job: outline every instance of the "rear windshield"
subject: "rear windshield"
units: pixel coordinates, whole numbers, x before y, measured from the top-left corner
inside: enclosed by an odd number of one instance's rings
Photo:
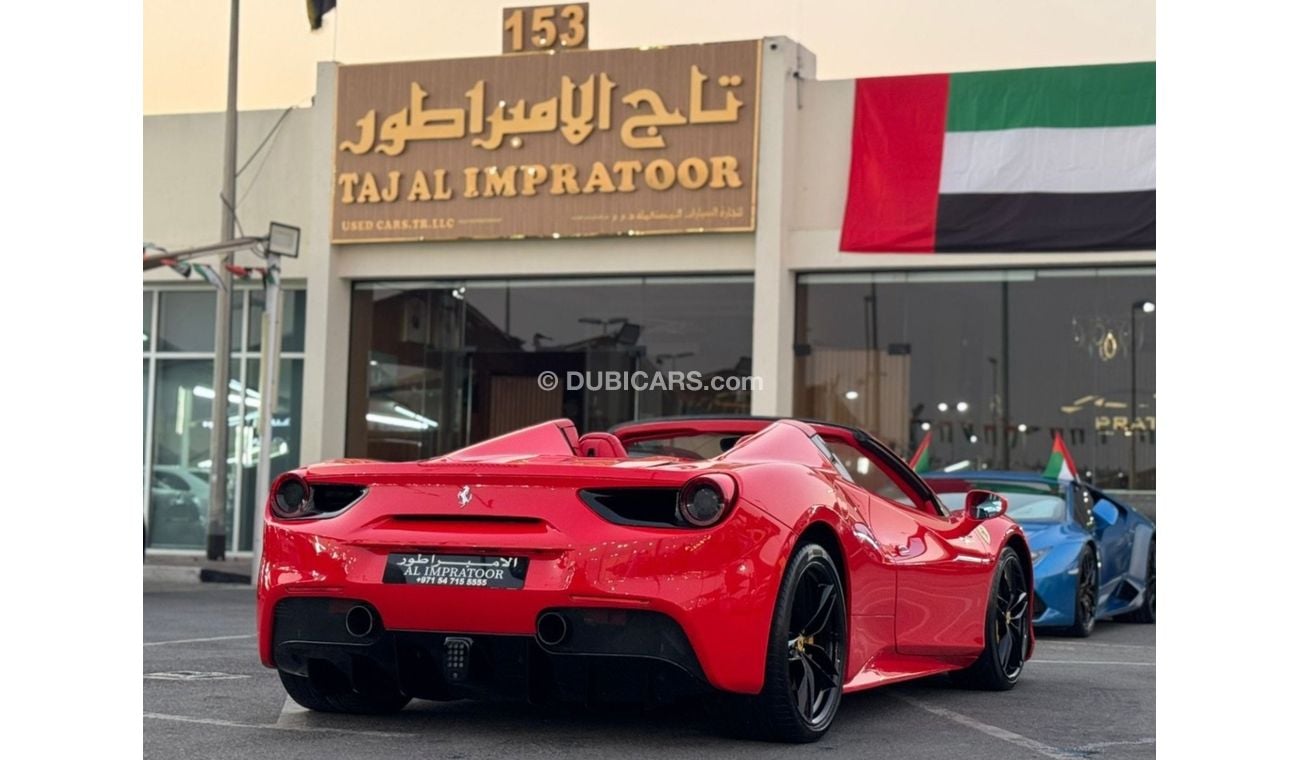
[[[710,459],[718,456],[731,448],[744,435],[733,433],[702,433],[690,435],[640,440],[626,445],[627,453],[634,458],[640,457],[661,456],[698,460]]]

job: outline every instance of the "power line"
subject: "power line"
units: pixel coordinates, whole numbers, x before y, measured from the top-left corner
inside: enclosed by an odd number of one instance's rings
[[[292,105],[286,108],[255,150],[251,153],[244,163],[236,172],[237,177],[245,170],[276,132],[292,110]]]

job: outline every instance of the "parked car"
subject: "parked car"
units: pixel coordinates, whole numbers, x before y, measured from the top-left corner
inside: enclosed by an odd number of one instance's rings
[[[150,500],[150,518],[146,527],[150,546],[198,546],[204,544],[206,532],[206,506],[208,502],[208,483],[184,467],[159,465],[154,467],[151,477]]]
[[[267,506],[257,612],[260,657],[299,705],[323,712],[378,713],[398,711],[411,699],[504,698],[606,701],[710,693],[730,727],[751,736],[790,742],[815,741],[829,729],[845,693],[942,673],[967,686],[1001,691],[1015,687],[1034,648],[1029,609],[1034,580],[1025,532],[1004,514],[1008,501],[988,491],[971,490],[952,508],[886,446],[860,430],[821,423],[743,417],[649,420],[581,436],[567,419],[536,425],[429,460],[403,463],[345,460],[292,470],[275,480]]]
[[[1089,636],[1098,618],[1154,624],[1156,613],[1155,523],[1105,492],[1078,481],[1064,481],[1046,474],[983,471],[950,473],[926,473],[925,478],[947,504],[959,503],[967,490],[974,488],[992,490],[1004,496],[1009,504],[1007,516],[1019,523],[1028,537],[1034,564],[1035,587],[1033,621],[1037,628],[1055,630],[1076,636]]]

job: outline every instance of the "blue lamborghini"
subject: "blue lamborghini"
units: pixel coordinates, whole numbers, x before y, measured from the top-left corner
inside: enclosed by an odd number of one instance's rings
[[[1130,622],[1155,623],[1155,523],[1101,491],[1082,483],[1062,481],[1039,474],[985,471],[951,473],[931,472],[923,475],[947,506],[963,504],[964,493],[973,488],[992,490],[1004,495],[1009,503],[1007,515],[1022,526],[1030,543],[1034,574],[1034,627],[1053,630],[1080,637],[1089,636],[1097,619],[1112,618]]]

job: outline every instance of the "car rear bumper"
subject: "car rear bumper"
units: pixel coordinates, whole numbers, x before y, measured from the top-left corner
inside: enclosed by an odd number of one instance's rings
[[[284,599],[276,606],[273,645],[274,660],[281,670],[318,681],[325,687],[341,684],[361,692],[396,688],[409,696],[433,699],[470,698],[503,698],[540,702],[555,697],[589,700],[595,692],[605,699],[622,691],[632,698],[643,698],[647,687],[668,694],[696,691],[709,684],[682,629],[665,614],[644,610],[615,610],[600,608],[561,608],[542,613],[564,623],[546,630],[553,636],[482,634],[467,635],[461,632],[388,630],[374,607],[361,600],[322,597]],[[352,626],[350,616],[361,617],[367,625]]]
[[[428,690],[447,680],[442,668],[448,638],[467,638],[480,676],[501,672],[512,661],[525,673],[534,672],[536,662],[598,657],[661,663],[721,690],[753,694],[761,690],[768,633],[784,558],[793,539],[787,528],[742,500],[720,527],[703,531],[632,528],[600,522],[596,529],[540,541],[526,536],[447,534],[386,535],[383,542],[323,536],[329,521],[291,525],[268,523],[258,580],[259,652],[264,664],[300,674],[313,657],[341,670],[352,669],[354,660],[386,677],[406,679],[436,676]],[[522,590],[384,583],[388,553],[412,551],[525,556],[530,561]],[[379,627],[374,639],[359,640],[347,632],[343,615],[356,604],[371,609]],[[538,620],[549,611],[565,615],[571,627],[570,639],[550,646],[537,641]],[[433,670],[420,664],[426,660],[439,666]]]

